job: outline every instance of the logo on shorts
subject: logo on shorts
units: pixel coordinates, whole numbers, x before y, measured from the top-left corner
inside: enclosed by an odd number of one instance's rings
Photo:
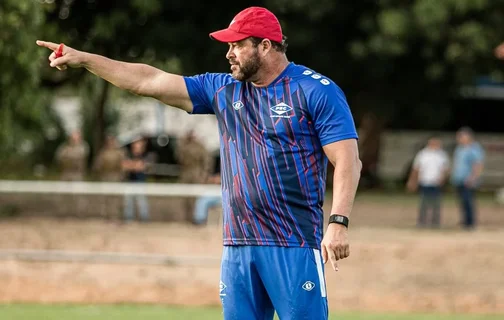
[[[220,283],[219,288],[220,294],[218,294],[222,297],[227,295],[224,292],[224,291],[227,287],[221,280]]]
[[[302,288],[306,291],[310,291],[314,289],[315,288],[315,284],[314,283],[310,281],[306,281],[303,285]]]

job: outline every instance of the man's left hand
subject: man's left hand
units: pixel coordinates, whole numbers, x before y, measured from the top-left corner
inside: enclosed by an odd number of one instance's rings
[[[475,181],[476,179],[472,177],[470,177],[465,180],[464,185],[469,188],[473,187],[475,185]]]
[[[330,261],[332,266],[335,271],[338,271],[337,261],[345,258],[350,255],[350,250],[348,240],[348,231],[346,227],[342,225],[334,223],[330,223],[328,227],[325,235],[321,244],[323,261],[324,261],[324,265],[328,261]]]

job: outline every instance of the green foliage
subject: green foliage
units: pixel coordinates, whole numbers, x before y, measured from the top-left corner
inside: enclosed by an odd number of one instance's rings
[[[43,10],[36,1],[27,1],[4,0],[0,2],[0,138],[0,161],[5,161],[9,158],[25,155],[29,156],[36,146],[44,143],[46,134],[57,122],[50,110],[47,92],[39,89],[40,75],[40,66],[39,62],[42,57],[42,53],[34,48],[37,37],[37,33],[44,25],[45,18]]]
[[[460,86],[473,84],[478,76],[489,76],[495,81],[504,81],[504,74],[500,62],[492,55],[496,45],[504,40],[504,11],[500,10],[504,3],[500,0],[491,1],[483,0],[448,0],[444,1],[426,0],[408,1],[378,1],[377,6],[359,18],[362,35],[351,40],[349,46],[357,65],[366,66],[369,76],[362,80],[368,85],[378,82],[385,82],[386,86],[380,85],[380,98],[374,93],[375,99],[385,100],[389,110],[395,110],[390,115],[400,121],[411,121],[428,128],[440,128],[450,117],[449,111],[442,105],[447,105],[451,99],[457,97]],[[406,108],[410,116],[399,111]],[[385,64],[391,67],[384,68]]]
[[[159,67],[173,66],[178,67],[176,56],[167,54],[158,54],[165,47],[162,41],[152,41],[151,35],[160,36],[164,35],[152,30],[159,31],[156,23],[164,17],[159,13],[166,4],[159,0],[136,0],[133,1],[56,1],[51,5],[46,5],[47,11],[47,19],[58,31],[53,40],[59,42],[63,42],[78,49],[104,55],[111,58],[126,61],[144,62]],[[114,97],[127,97],[132,95],[127,92],[112,91],[110,86],[104,86],[104,82],[96,77],[81,70],[68,70],[64,73],[49,69],[44,75],[45,82],[50,86],[72,88],[73,93],[80,95],[83,104],[82,109],[84,137],[91,147],[91,155],[95,154],[102,144],[106,132],[111,131],[118,120],[118,113],[110,108],[113,103],[109,100]]]
[[[210,40],[207,34],[211,31],[226,27],[234,15],[243,8],[251,5],[266,6],[278,14],[289,43],[288,55],[291,60],[308,66],[332,78],[345,90],[357,119],[365,112],[374,110],[393,123],[403,123],[409,127],[440,128],[451,116],[444,106],[456,95],[460,85],[472,83],[477,76],[488,75],[499,82],[504,78],[502,65],[493,56],[493,48],[504,39],[504,0],[364,0],[351,2],[340,0],[323,0],[316,2],[306,0],[220,1],[218,5],[209,5],[202,1],[118,0],[72,1],[2,0],[0,7],[0,156],[28,153],[31,144],[44,151],[43,159],[48,159],[48,132],[61,132],[60,127],[49,108],[49,94],[63,87],[83,96],[86,131],[98,133],[109,129],[117,115],[112,109],[110,98],[131,96],[125,92],[114,90],[103,95],[101,81],[83,70],[69,70],[62,72],[49,68],[46,59],[48,52],[36,47],[34,41],[39,38],[66,43],[73,47],[121,60],[147,63],[171,72],[190,74],[206,72],[227,72],[229,67],[225,57],[226,45]],[[102,124],[95,123],[101,118]]]
[[[439,82],[448,79],[453,86],[470,83],[474,78],[483,74],[487,74],[499,68],[496,60],[493,56],[493,48],[503,40],[504,13],[501,9],[504,1],[470,0],[449,0],[445,1],[423,0],[415,0],[405,5],[404,1],[380,1],[376,9],[364,15],[365,35],[352,41],[351,47],[358,52],[360,59],[370,59],[385,58],[390,63],[396,64],[398,59],[407,59],[410,64],[419,64],[423,66],[423,72],[417,75],[422,82]],[[502,80],[502,73],[497,80]]]
[[[489,76],[496,81],[504,81],[503,65],[493,55],[494,47],[504,40],[504,0],[410,0],[366,0],[350,2],[341,0],[332,2],[329,6],[302,0],[292,1],[269,0],[265,2],[274,10],[280,12],[285,33],[289,36],[289,58],[327,74],[344,88],[357,116],[371,110],[386,118],[389,124],[398,123],[414,128],[441,129],[451,116],[446,106],[452,99],[457,98],[460,86],[473,84],[478,76]]]

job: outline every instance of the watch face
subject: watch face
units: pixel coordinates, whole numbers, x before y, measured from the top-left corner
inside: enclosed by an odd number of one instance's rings
[[[344,224],[345,226],[347,225],[346,221],[347,221],[345,217],[340,215],[334,215],[333,217],[332,215],[330,221],[336,223]]]

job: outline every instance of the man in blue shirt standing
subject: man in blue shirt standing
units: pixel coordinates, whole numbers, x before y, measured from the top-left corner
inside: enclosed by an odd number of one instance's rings
[[[474,140],[474,135],[473,130],[467,127],[463,127],[457,131],[456,135],[457,143],[453,158],[453,164],[451,176],[451,181],[456,189],[460,199],[462,215],[462,225],[468,229],[475,227],[476,221],[476,211],[475,207],[474,194],[480,183],[481,175],[483,170],[484,156],[484,151],[480,144]]]
[[[237,14],[226,29],[210,33],[210,38],[228,45],[226,57],[230,65],[230,73],[208,73],[187,77],[167,73],[147,65],[126,63],[65,47],[62,56],[50,55],[51,66],[60,69],[67,67],[83,67],[119,87],[143,96],[149,96],[193,114],[215,114],[219,124],[220,140],[223,219],[223,250],[221,270],[220,293],[225,320],[272,320],[275,310],[281,319],[328,319],[328,310],[324,271],[324,263],[329,261],[333,270],[338,271],[337,261],[349,257],[348,224],[360,176],[361,164],[358,153],[357,136],[353,118],[343,91],[329,78],[307,67],[288,61],[286,54],[287,43],[279,22],[273,13],[262,7],[250,7]],[[328,160],[334,165],[332,207],[325,235],[323,210]],[[40,41],[36,44],[56,51],[59,44]]]

